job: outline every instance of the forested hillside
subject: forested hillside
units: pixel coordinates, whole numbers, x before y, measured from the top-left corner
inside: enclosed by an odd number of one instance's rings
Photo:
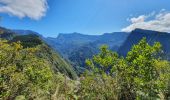
[[[55,100],[80,99],[87,100],[85,99],[95,100],[99,98],[105,100],[105,99],[112,100],[135,100],[137,99],[142,100],[163,99],[167,100],[170,96],[170,81],[170,64],[169,62],[158,57],[161,50],[161,43],[156,43],[151,47],[146,41],[146,39],[142,39],[139,44],[134,46],[128,53],[127,57],[123,58],[117,54],[107,49],[107,46],[103,46],[100,53],[94,56],[93,59],[88,59],[86,62],[90,70],[88,70],[81,76],[79,81],[68,80],[68,79],[59,73],[55,73],[51,68],[51,64],[47,59],[43,57],[37,56],[37,52],[39,52],[39,46],[35,47],[23,48],[20,42],[14,42],[9,44],[9,42],[5,40],[0,40],[1,75],[1,87],[1,98],[5,100],[10,99],[39,99],[44,100],[51,99]]]
[[[1,27],[0,33],[1,31],[0,38],[2,39],[6,39],[10,45],[12,43],[20,42],[21,46],[25,49],[26,48],[38,48],[37,53],[36,51],[35,56],[40,57],[38,58],[43,58],[47,60],[52,68],[55,72],[60,72],[72,78],[76,78],[76,73],[73,69],[73,67],[60,56],[59,55],[59,54],[47,45],[38,35],[34,34],[31,33],[26,35],[24,34],[19,33],[17,34],[14,32],[8,29],[2,28]]]
[[[123,57],[117,53],[112,51],[106,44],[101,47],[99,52],[95,52],[95,55],[91,56],[90,59],[86,59],[84,63],[87,67],[86,71],[77,78],[76,72],[75,72],[70,64],[60,57],[58,53],[50,48],[40,37],[35,34],[19,35],[7,29],[1,28],[0,33],[0,76],[0,99],[5,100],[61,100],[128,100],[170,100],[170,62],[164,58],[163,45],[159,42],[152,42],[152,44],[148,43],[147,37],[142,38],[139,42],[132,46],[128,52],[127,51],[127,56]],[[94,47],[88,48],[85,47],[81,49],[84,53],[86,49],[90,50]],[[93,51],[89,51],[93,53]]]

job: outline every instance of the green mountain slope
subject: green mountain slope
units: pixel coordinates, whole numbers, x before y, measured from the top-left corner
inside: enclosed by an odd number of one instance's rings
[[[57,73],[58,72],[62,73],[73,79],[75,79],[77,77],[76,73],[71,65],[67,62],[55,51],[50,47],[38,36],[34,34],[23,35],[19,35],[9,30],[4,28],[0,28],[0,38],[9,40],[9,43],[16,42],[20,41],[20,42],[24,49],[25,48],[30,48],[34,47],[38,48],[37,52],[35,54],[37,57],[45,59],[49,63],[51,67],[54,71],[55,72]]]

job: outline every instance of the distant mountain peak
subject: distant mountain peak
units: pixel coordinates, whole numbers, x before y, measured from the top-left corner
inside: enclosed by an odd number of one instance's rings
[[[136,29],[132,31],[122,46],[120,47],[118,51],[120,55],[125,56],[127,55],[128,51],[130,51],[130,50],[133,46],[134,45],[138,43],[139,43],[140,40],[145,37],[146,38],[148,43],[151,45],[152,45],[156,42],[160,42],[162,46],[162,48],[165,53],[165,55],[170,55],[170,33],[162,32],[155,31],[149,30],[140,29]],[[169,56],[166,58],[170,60],[170,56]]]
[[[8,30],[6,28],[2,27],[0,27],[0,30]]]
[[[135,29],[131,32],[134,33],[143,33],[152,34],[159,33],[170,34],[167,32],[162,32],[153,30],[149,30],[138,28]]]
[[[77,36],[85,35],[77,32],[72,32],[74,33],[60,33],[59,32],[58,37],[63,36],[68,36],[79,35]]]

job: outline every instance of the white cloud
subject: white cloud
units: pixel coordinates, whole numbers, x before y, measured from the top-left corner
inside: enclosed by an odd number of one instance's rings
[[[47,10],[48,6],[47,4],[47,0],[0,0],[0,5],[1,3],[0,9],[0,13],[7,13],[11,15],[16,16],[20,18],[28,17],[32,19],[37,20],[44,16],[45,16],[45,14]]]
[[[144,22],[144,20],[145,20],[147,16],[143,15],[140,16],[136,18],[132,18],[129,20],[133,23],[137,23]]]
[[[141,15],[137,17],[132,18],[130,19],[131,25],[128,26],[122,29],[122,31],[129,32],[137,28],[152,30],[164,32],[170,32],[170,12],[168,12],[163,9],[164,10],[161,10],[158,14],[154,14],[156,13],[154,12],[148,15]],[[154,17],[153,18],[149,20],[150,17]]]

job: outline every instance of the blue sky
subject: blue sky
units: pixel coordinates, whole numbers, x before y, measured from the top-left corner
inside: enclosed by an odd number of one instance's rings
[[[28,1],[29,0],[14,0],[16,1],[12,4],[18,6],[17,9],[8,10],[4,10],[3,6],[8,6],[12,7],[10,3],[6,1],[13,1],[11,0],[0,0],[0,16],[4,17],[0,24],[1,26],[13,29],[21,29],[32,30],[38,32],[43,35],[46,36],[56,37],[60,33],[68,33],[77,32],[87,34],[102,34],[106,32],[113,32],[117,31],[128,30],[135,26],[145,25],[150,25],[151,21],[154,20],[160,20],[155,16],[161,15],[163,11],[164,16],[161,16],[162,18],[169,13],[170,9],[170,0],[48,0],[46,5],[48,4],[48,9],[44,8],[43,3],[47,0],[32,0],[33,2],[27,2],[28,6],[21,6],[19,10],[19,7],[19,6],[25,4],[21,2]],[[160,29],[167,31],[162,25]],[[34,4],[35,6],[29,6],[29,3],[32,5]],[[148,24],[149,19],[150,23]],[[33,1],[37,1],[36,3]],[[21,12],[19,11],[24,10]],[[17,4],[21,3],[23,4]]]

